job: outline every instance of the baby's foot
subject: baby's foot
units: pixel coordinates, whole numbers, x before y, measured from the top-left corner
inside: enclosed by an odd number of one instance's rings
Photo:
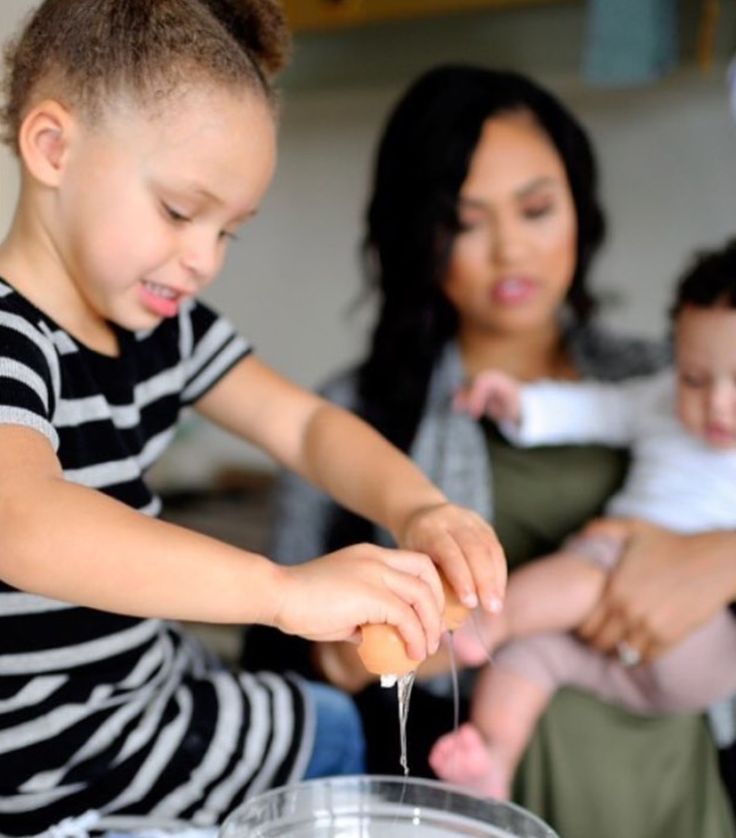
[[[476,727],[470,724],[464,724],[456,731],[445,735],[436,742],[430,754],[429,760],[431,766],[440,779],[467,787],[499,800],[508,800],[510,796],[510,787],[512,768],[500,750],[488,745]]]

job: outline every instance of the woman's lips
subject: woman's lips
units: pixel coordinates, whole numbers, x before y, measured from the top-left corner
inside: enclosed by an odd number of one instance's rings
[[[494,302],[502,304],[518,304],[527,302],[536,295],[538,286],[536,282],[528,277],[515,276],[503,279],[495,283],[491,289],[491,297]]]

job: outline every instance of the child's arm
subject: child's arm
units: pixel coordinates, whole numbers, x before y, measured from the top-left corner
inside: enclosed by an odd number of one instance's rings
[[[18,589],[72,603],[130,615],[219,622],[261,623],[316,639],[348,639],[362,623],[386,622],[396,625],[406,641],[411,656],[419,660],[436,648],[439,636],[440,582],[430,560],[422,555],[367,546],[350,548],[296,568],[283,568],[259,556],[174,525],[148,517],[95,490],[66,481],[50,443],[43,435],[27,427],[0,426],[0,579]]]
[[[260,446],[285,465],[325,491],[343,505],[390,530],[400,546],[428,554],[443,570],[460,597],[472,605],[476,594],[486,608],[497,609],[505,589],[505,564],[500,546],[491,527],[475,513],[448,503],[445,497],[408,458],[384,440],[378,433],[353,415],[286,381],[252,356],[244,359],[196,404],[199,411],[222,426]]]

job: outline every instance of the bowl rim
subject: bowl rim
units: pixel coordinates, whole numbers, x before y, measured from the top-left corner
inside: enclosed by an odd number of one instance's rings
[[[230,821],[250,805],[267,805],[269,801],[290,794],[298,794],[316,786],[342,787],[361,783],[369,785],[382,784],[399,787],[405,786],[428,789],[435,789],[439,792],[448,793],[501,809],[512,810],[520,816],[528,819],[530,823],[546,831],[546,838],[559,838],[556,832],[537,815],[513,802],[496,799],[464,787],[435,779],[408,776],[376,774],[350,774],[300,780],[267,790],[246,800],[230,813],[220,827],[223,831]]]

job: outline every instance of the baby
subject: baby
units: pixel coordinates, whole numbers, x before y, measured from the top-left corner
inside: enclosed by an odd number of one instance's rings
[[[655,376],[613,384],[550,381],[524,386],[501,372],[482,373],[457,399],[457,406],[476,416],[489,414],[513,443],[526,446],[595,442],[631,448],[632,462],[624,487],[610,500],[605,512],[613,516],[642,518],[669,529],[687,533],[736,527],[736,238],[720,250],[701,254],[679,284],[673,309],[676,368]],[[591,532],[571,538],[561,550],[512,574],[503,614],[483,618],[457,633],[457,650],[464,664],[477,664],[486,659],[488,649],[500,647],[480,674],[473,697],[470,723],[438,740],[431,754],[431,764],[441,778],[473,787],[498,798],[508,798],[512,776],[537,721],[557,687],[573,684],[642,714],[700,710],[736,691],[736,622],[726,609],[652,662],[645,662],[635,634],[619,646],[618,659],[607,657],[581,642],[572,633],[593,609],[623,546],[614,535]]]

